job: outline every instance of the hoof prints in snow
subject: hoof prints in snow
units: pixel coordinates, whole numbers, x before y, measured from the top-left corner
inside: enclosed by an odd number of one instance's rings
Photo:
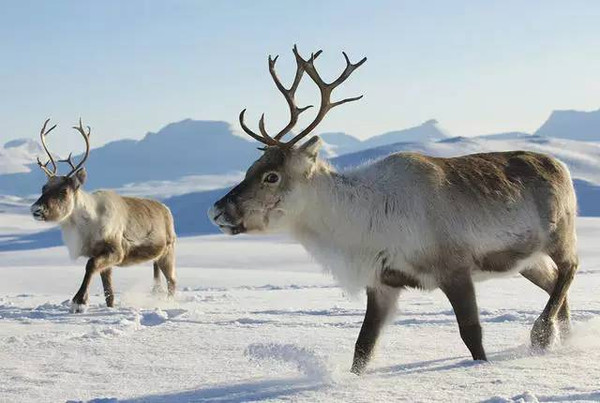
[[[74,339],[92,339],[100,337],[112,337],[125,335],[146,327],[158,326],[187,312],[183,309],[162,309],[149,310],[129,308],[110,308],[94,306],[89,307],[85,312],[75,313],[70,312],[69,303],[55,304],[46,303],[33,308],[23,308],[8,304],[0,305],[0,320],[7,320],[22,324],[43,323],[48,323],[81,327],[92,325],[93,330],[85,333],[78,333],[75,327],[67,338]],[[17,343],[18,339],[4,341]]]

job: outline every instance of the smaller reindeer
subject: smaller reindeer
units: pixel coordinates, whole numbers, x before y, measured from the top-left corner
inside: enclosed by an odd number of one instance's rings
[[[90,153],[90,127],[85,132],[80,119],[79,126],[74,127],[83,137],[86,147],[85,154],[79,163],[75,165],[70,154],[67,159],[55,161],[46,144],[46,137],[57,125],[46,130],[50,118],[44,124],[40,133],[41,143],[49,159],[45,164],[38,159],[38,164],[48,177],[47,183],[42,187],[42,195],[31,207],[31,212],[35,220],[60,223],[63,239],[73,259],[82,256],[88,257],[82,284],[72,301],[71,312],[83,312],[88,302],[88,289],[93,275],[100,272],[107,306],[113,308],[114,298],[112,286],[112,267],[117,266],[125,266],[144,262],[150,260],[154,260],[154,292],[161,290],[160,271],[166,277],[168,288],[168,296],[173,297],[175,290],[174,246],[176,237],[171,212],[164,204],[153,200],[121,196],[110,190],[100,190],[90,194],[85,192],[82,188],[87,176],[84,164]],[[57,175],[57,162],[67,162],[72,170],[64,176]]]

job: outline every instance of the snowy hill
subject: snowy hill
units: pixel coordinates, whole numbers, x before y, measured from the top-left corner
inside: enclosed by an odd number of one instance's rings
[[[567,110],[553,111],[548,119],[534,134],[547,137],[565,138],[574,140],[593,141],[600,142],[600,108],[599,110],[587,112],[583,111]]]
[[[324,143],[322,154],[325,158],[331,158],[361,149],[363,143],[357,138],[342,132],[336,132],[334,133],[323,133],[319,135]]]
[[[324,133],[319,135],[325,143],[325,151],[324,155],[331,158],[346,154],[381,146],[402,142],[414,142],[435,141],[449,137],[445,130],[441,129],[437,121],[433,119],[431,119],[418,126],[413,127],[401,130],[393,131],[374,136],[362,141],[352,136],[345,133]]]
[[[40,144],[34,140],[30,139],[16,139],[8,142],[4,144],[3,148],[0,148],[0,175],[7,174],[22,173],[26,173],[30,171],[29,165],[36,160],[36,157],[44,155],[44,152]]]
[[[369,138],[363,142],[363,148],[369,148],[401,142],[413,142],[434,141],[448,137],[448,134],[442,129],[440,127],[437,120],[431,119],[418,126],[402,130],[389,132]]]

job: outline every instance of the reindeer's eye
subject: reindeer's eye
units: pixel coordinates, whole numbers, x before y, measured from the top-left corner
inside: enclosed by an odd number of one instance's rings
[[[280,178],[278,174],[274,172],[270,172],[270,173],[265,174],[263,178],[263,181],[270,184],[274,184],[278,182],[279,182]]]

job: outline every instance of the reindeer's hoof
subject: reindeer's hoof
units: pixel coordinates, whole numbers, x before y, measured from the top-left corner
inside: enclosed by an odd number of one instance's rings
[[[87,304],[85,303],[78,303],[74,301],[72,301],[70,309],[71,314],[72,313],[85,313],[87,310]]]
[[[367,364],[367,363],[362,360],[355,360],[350,370],[350,372],[358,376],[362,375],[365,371]]]
[[[162,285],[160,284],[155,284],[152,289],[151,293],[155,296],[159,296],[163,295],[166,291]]]
[[[535,348],[544,350],[557,343],[559,339],[559,333],[556,322],[546,319],[538,318],[534,323],[534,325],[531,331],[531,342],[533,347]]]

